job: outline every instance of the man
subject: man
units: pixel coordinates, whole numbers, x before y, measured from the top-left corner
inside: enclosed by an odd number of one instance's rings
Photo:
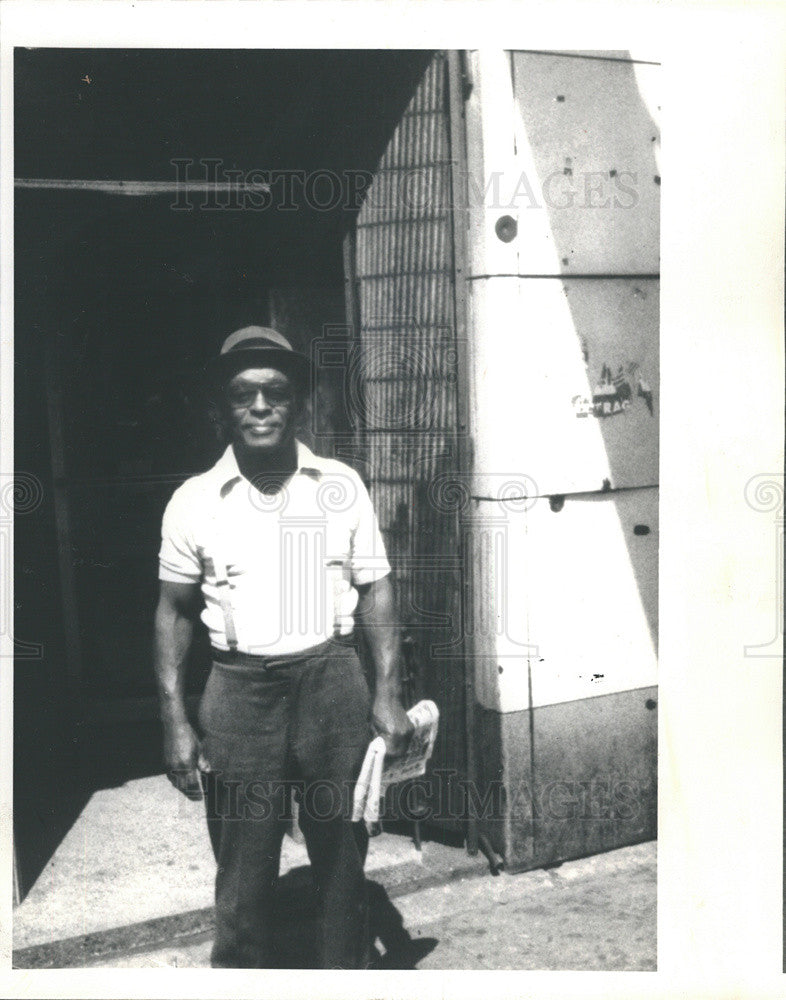
[[[218,866],[216,881],[216,935],[211,957],[213,967],[265,968],[273,965],[274,896],[289,796],[294,785],[319,904],[319,963],[325,968],[359,968],[367,963],[367,920],[364,876],[365,828],[350,821],[352,792],[373,728],[384,737],[389,754],[400,753],[412,728],[399,696],[399,640],[387,559],[368,494],[357,474],[343,463],[314,456],[295,436],[310,381],[310,362],[274,329],[247,326],[228,337],[210,369],[230,445],[213,468],[186,481],[172,496],[163,518],[160,558],[160,597],[155,618],[155,665],[160,695],[167,772],[171,782],[190,799],[205,795],[210,835]],[[184,671],[198,609],[211,639],[213,665],[199,709],[200,740],[187,720],[184,699]],[[376,679],[373,705],[352,642],[352,617],[364,625]]]

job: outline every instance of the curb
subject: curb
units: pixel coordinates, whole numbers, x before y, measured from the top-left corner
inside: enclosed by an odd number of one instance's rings
[[[208,907],[19,949],[12,953],[12,969],[43,969],[76,968],[100,965],[103,961],[179,945],[197,944],[212,936],[214,928],[214,908]],[[474,857],[464,855],[461,861],[449,864],[437,864],[429,868],[412,861],[404,861],[367,872],[367,882],[385,893],[390,901],[460,880],[475,879],[491,874],[485,858],[480,854]],[[652,864],[651,854],[657,853],[657,842],[649,841],[544,867],[509,871],[506,877],[534,876],[538,883],[556,888],[603,871],[611,877]],[[279,907],[283,925],[296,924],[302,921],[310,882],[309,868],[304,867],[288,872],[282,879]]]
[[[211,935],[214,928],[214,914],[212,906],[91,933],[18,949],[12,953],[12,969],[48,969],[85,967],[97,964],[104,959],[120,957],[179,944],[194,944]],[[477,878],[489,873],[487,865],[467,856],[467,861],[438,871],[430,871],[413,862],[404,862],[367,872],[367,882],[380,884],[391,900],[460,879]],[[302,877],[299,884],[289,887],[281,893],[281,912],[286,920],[298,921],[302,903],[297,900],[309,883]]]

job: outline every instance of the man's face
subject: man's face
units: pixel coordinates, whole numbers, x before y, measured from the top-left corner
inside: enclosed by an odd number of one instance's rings
[[[224,396],[231,440],[245,448],[259,452],[276,450],[289,444],[295,436],[297,418],[301,407],[301,397],[294,382],[285,373],[273,368],[249,368],[238,373],[226,384]]]

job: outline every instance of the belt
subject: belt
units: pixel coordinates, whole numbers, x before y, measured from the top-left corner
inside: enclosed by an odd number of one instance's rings
[[[356,637],[354,632],[343,636],[335,636],[315,646],[291,653],[266,655],[251,654],[235,649],[226,650],[211,646],[211,655],[213,662],[229,666],[252,667],[264,671],[283,666],[288,666],[319,655],[323,655],[336,645],[352,647],[356,645]]]

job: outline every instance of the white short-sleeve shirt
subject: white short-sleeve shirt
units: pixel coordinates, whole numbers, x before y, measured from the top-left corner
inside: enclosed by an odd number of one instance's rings
[[[174,493],[163,516],[159,579],[167,581],[200,584],[205,603],[202,617],[215,647],[229,649],[226,616],[229,612],[240,652],[273,656],[296,652],[321,643],[336,633],[347,634],[352,628],[357,592],[354,587],[379,580],[391,571],[368,492],[357,473],[343,462],[316,456],[298,441],[296,471],[277,494],[265,495],[240,473],[231,444],[213,468],[184,482]]]

